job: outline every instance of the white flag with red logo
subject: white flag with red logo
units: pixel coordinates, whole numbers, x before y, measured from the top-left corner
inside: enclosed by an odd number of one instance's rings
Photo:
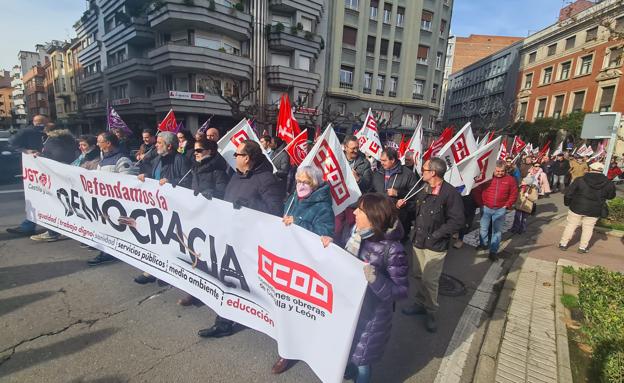
[[[455,169],[461,176],[461,181],[451,180],[451,176],[452,172],[447,171],[448,179],[446,174],[445,179],[458,189],[462,195],[468,195],[473,189],[492,178],[494,172],[502,138],[498,137],[479,149],[456,165]]]
[[[553,153],[552,155],[555,156],[559,154],[563,153],[563,141],[562,141],[557,148]]]
[[[218,142],[218,151],[230,166],[236,171],[236,159],[234,155],[239,144],[246,140],[252,140],[260,144],[260,142],[256,134],[250,125],[248,120],[244,118],[233,128],[224,135]],[[272,165],[272,162],[268,154],[263,150],[264,154]],[[277,170],[273,164],[273,166],[274,172]]]
[[[308,153],[307,148],[308,150],[308,134],[307,129],[301,132],[294,140],[289,143],[285,149],[289,155],[295,165],[299,166],[304,160]]]
[[[279,112],[277,120],[277,136],[282,139],[287,143],[290,143],[296,136],[300,134],[300,128],[298,123],[294,117],[289,99],[287,94],[283,94],[280,101]]]
[[[446,175],[451,179],[450,183],[454,185],[463,183],[461,175],[454,166],[477,151],[477,147],[471,127],[471,123],[467,122],[464,126],[440,151],[437,156],[445,161],[449,170]]]
[[[418,123],[413,135],[410,140],[407,147],[405,154],[409,153],[413,154],[415,170],[419,173],[421,172],[423,151],[423,140],[422,117]],[[402,163],[405,163],[404,156],[402,157]]]
[[[515,157],[523,151],[527,145],[519,136],[515,136],[513,142],[512,141],[511,154],[514,158]]]
[[[360,147],[360,151],[373,157],[379,161],[383,148],[378,133],[377,124],[370,108],[369,109],[365,121],[361,129],[355,135],[358,139]]]
[[[507,148],[506,141],[502,141],[499,152],[498,159],[502,160],[506,160],[507,156],[508,158],[508,153]]]
[[[332,205],[335,216],[339,214],[359,199],[361,192],[343,151],[342,146],[330,124],[319,138],[300,166],[314,165],[318,167],[323,173],[325,181],[329,184],[332,198]]]

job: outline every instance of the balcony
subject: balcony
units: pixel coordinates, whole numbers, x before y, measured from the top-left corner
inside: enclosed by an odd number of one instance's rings
[[[83,49],[78,53],[78,57],[79,61],[83,66],[89,61],[99,58],[101,43],[100,41],[95,41]]]
[[[174,108],[176,112],[185,113],[211,114],[225,116],[231,116],[231,110],[228,104],[218,96],[214,95],[198,93],[182,92],[172,91],[168,93],[160,93],[152,95],[151,100],[156,112],[165,113]]]
[[[269,86],[284,88],[294,87],[316,91],[320,83],[320,74],[315,73],[283,66],[267,66],[267,78]]]
[[[132,58],[115,65],[109,66],[104,72],[107,78],[111,82],[115,82],[133,79],[153,79],[157,76],[152,70],[149,58]]]
[[[114,106],[115,110],[119,113],[127,115],[138,114],[145,114],[154,115],[154,107],[151,98],[143,97],[131,97],[129,98],[112,100],[110,105]]]
[[[286,13],[294,13],[297,11],[310,15],[316,18],[316,21],[319,22],[323,13],[324,8],[323,3],[324,5],[324,0],[269,0],[269,5],[271,10]]]
[[[81,38],[85,36],[90,28],[97,25],[97,21],[99,12],[97,8],[91,8],[84,12],[80,20],[77,21],[73,26],[75,30],[78,37]]]
[[[371,88],[369,87],[367,88],[363,88],[363,93],[366,94],[371,94]]]
[[[15,107],[24,106],[25,104],[25,103],[24,99],[20,99],[22,98],[18,99],[13,99],[13,103]]]
[[[309,32],[299,31],[295,34],[290,33],[290,31],[274,31],[269,34],[269,46],[271,49],[283,51],[290,51],[299,50],[306,53],[313,54],[316,58],[320,52],[323,43],[321,37],[317,35],[311,34]]]
[[[352,90],[353,88],[353,83],[351,82],[343,82],[341,81],[339,85],[340,89],[345,89]]]
[[[106,116],[106,105],[102,102],[96,102],[98,103],[86,104],[82,105],[81,107],[81,111],[88,117],[95,117]]]
[[[134,45],[153,45],[154,41],[154,32],[149,28],[147,20],[145,17],[136,18],[132,17],[129,25],[122,23],[113,28],[102,37],[102,40],[105,44],[108,51],[114,50],[124,44],[131,43]]]
[[[151,27],[159,31],[167,31],[195,29],[224,34],[239,40],[245,40],[251,38],[252,28],[252,18],[250,14],[238,11],[220,4],[214,4],[214,10],[210,9],[210,0],[194,0],[194,5],[186,5],[183,0],[169,0],[157,11],[150,14],[148,20]]]
[[[193,46],[179,45],[170,43],[154,49],[148,52],[148,56],[151,60],[152,68],[155,71],[190,71],[195,72],[202,71],[226,74],[232,77],[244,79],[250,78],[252,74],[252,62],[249,58],[235,55],[207,48]]]
[[[81,92],[90,91],[101,90],[103,86],[103,76],[101,72],[100,72],[89,75],[81,80],[78,86],[77,93]]]
[[[23,89],[14,89],[11,94],[13,98],[19,98],[23,97],[24,93]]]

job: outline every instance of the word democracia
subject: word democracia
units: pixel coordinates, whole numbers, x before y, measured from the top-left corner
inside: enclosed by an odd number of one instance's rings
[[[232,288],[240,288],[248,293],[250,290],[234,249],[230,244],[226,244],[224,253],[220,258],[215,249],[215,237],[207,234],[199,228],[195,227],[188,231],[184,230],[179,214],[175,211],[171,211],[170,217],[166,217],[159,208],[136,209],[128,211],[118,199],[112,198],[107,199],[102,202],[96,197],[91,197],[91,204],[87,204],[84,198],[77,190],[60,188],[56,191],[56,195],[65,210],[65,216],[75,216],[83,220],[99,224],[108,225],[121,234],[129,230],[139,244],[159,244],[168,245],[173,241],[179,245],[179,252],[187,257],[177,258],[191,266],[189,259],[191,254],[206,254],[198,248],[209,249],[209,257],[202,256],[197,262],[195,267]],[[110,216],[121,218],[115,222]]]
[[[137,188],[122,186],[120,181],[114,184],[105,183],[100,181],[95,177],[88,179],[84,175],[80,175],[82,186],[84,191],[92,195],[126,200],[128,201],[140,203],[154,207],[158,207],[164,210],[168,210],[168,205],[166,199],[162,196],[159,195],[159,190],[154,193],[149,190],[145,190],[141,188]]]

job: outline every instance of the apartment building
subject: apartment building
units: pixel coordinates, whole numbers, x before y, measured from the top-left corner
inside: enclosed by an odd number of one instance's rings
[[[622,84],[622,56],[624,44],[620,33],[624,32],[624,8],[617,0],[606,0],[596,4],[588,4],[579,11],[579,7],[572,8],[575,14],[528,37],[521,50],[520,73],[518,80],[518,99],[516,120],[533,121],[538,118],[547,117],[557,118],[568,113],[579,111],[590,112],[615,111],[624,112],[624,88]]]
[[[371,106],[383,128],[392,129],[387,133],[396,132],[410,133],[423,118],[423,127],[429,131],[434,132],[440,106],[440,96],[452,8],[452,0],[339,0],[333,2],[329,35],[330,60],[325,73],[327,80],[327,101],[330,109],[347,118],[347,122],[338,127],[349,131]],[[382,139],[386,135],[382,129]]]
[[[26,106],[24,96],[24,84],[22,78],[22,72],[20,66],[17,65],[12,68],[11,73],[11,81],[10,85],[12,89],[12,95],[11,93],[12,103],[12,115],[13,115],[15,124],[23,126],[26,125],[28,121],[27,118]]]
[[[50,115],[50,111],[48,99],[48,93],[45,86],[46,78],[45,70],[43,66],[39,65],[31,68],[23,77],[24,89],[24,97],[27,110],[27,119],[30,121],[36,114]],[[49,63],[49,60],[43,64]]]
[[[11,73],[8,71],[0,70],[0,125],[9,126],[12,121],[12,93],[13,89],[11,87]]]
[[[467,66],[449,76],[444,118],[446,124],[453,124],[459,127],[470,121],[474,132],[480,134],[490,130],[504,128],[512,123],[516,96],[517,76],[520,63],[520,51],[522,47],[522,41],[518,41],[510,46]]]
[[[79,114],[88,121],[95,131],[105,124],[106,103],[110,102],[133,130],[152,127],[172,108],[177,118],[189,129],[195,129],[211,116],[213,125],[228,128],[234,125],[233,109],[253,111],[258,123],[270,120],[281,94],[286,91],[297,105],[299,114],[311,113],[309,106],[316,105],[322,98],[323,80],[321,73],[325,67],[323,51],[326,35],[325,0],[296,1],[288,0],[192,0],[170,0],[158,2],[145,13],[122,0],[91,0],[88,9],[74,26],[81,44],[72,49],[78,65],[72,65],[75,71]]]
[[[62,124],[71,127],[77,111],[77,97],[75,89],[72,85],[73,70],[72,63],[72,52],[71,50],[72,42],[65,42],[61,45],[55,46],[51,46],[47,52],[50,58],[50,64],[46,71],[46,80],[48,87],[49,103],[55,107],[50,109],[57,124]]]
[[[467,37],[458,36],[454,37],[453,52],[453,61],[451,73],[454,73],[484,58],[496,53],[509,46],[524,39],[521,37],[489,35],[478,35],[472,34]]]

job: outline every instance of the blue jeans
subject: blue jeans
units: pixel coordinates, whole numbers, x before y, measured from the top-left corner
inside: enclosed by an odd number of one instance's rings
[[[506,208],[492,209],[484,206],[480,223],[480,245],[485,246],[487,242],[489,225],[492,223],[492,233],[490,247],[490,253],[496,254],[498,251],[502,235],[501,229],[504,222],[506,212]]]
[[[365,365],[361,366],[357,366],[357,374],[355,379],[355,383],[368,383],[370,382],[371,374],[371,366],[369,365]]]
[[[20,225],[20,228],[24,231],[35,231],[36,227],[36,224],[33,222],[28,220],[24,220]]]

